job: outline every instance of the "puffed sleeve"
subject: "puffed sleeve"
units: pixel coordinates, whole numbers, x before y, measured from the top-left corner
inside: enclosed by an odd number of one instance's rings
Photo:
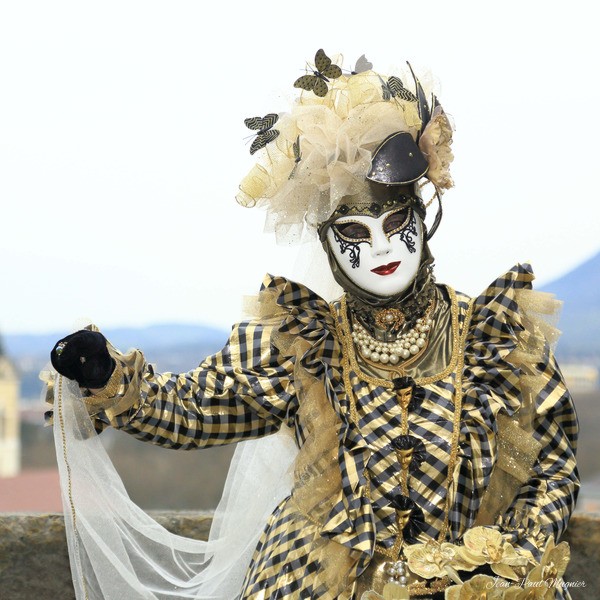
[[[532,291],[533,274],[529,265],[517,265],[475,300],[470,331],[465,349],[466,405],[471,423],[476,423],[471,434],[475,454],[479,454],[482,476],[491,474],[491,478],[478,508],[477,525],[497,524],[513,544],[531,552],[538,558],[550,534],[557,540],[566,527],[575,504],[579,485],[575,456],[578,428],[574,405],[550,348],[558,333],[552,322],[557,303],[550,295]]]
[[[85,399],[99,430],[109,425],[127,432],[142,440],[174,449],[189,449],[229,443],[268,435],[277,431],[283,422],[292,424],[297,407],[293,378],[294,358],[282,354],[275,349],[272,338],[282,319],[281,315],[263,315],[260,319],[247,321],[235,325],[223,350],[207,358],[194,370],[184,374],[156,373],[138,349],[124,355],[111,347],[110,351],[118,365],[104,390]]]

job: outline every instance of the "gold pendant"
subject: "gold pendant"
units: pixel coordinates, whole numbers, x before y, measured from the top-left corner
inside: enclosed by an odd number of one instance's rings
[[[413,387],[406,387],[408,388],[403,388],[396,391],[398,398],[399,403],[402,409],[406,411],[412,399],[413,391]]]
[[[396,450],[396,454],[402,470],[408,470],[410,466],[412,459],[414,451],[414,446],[409,448]]]
[[[384,586],[383,591],[383,596],[384,600],[410,600],[409,590],[407,586],[403,585],[393,582],[389,582]]]
[[[394,332],[398,331],[405,322],[405,315],[400,309],[392,308],[387,308],[378,311],[375,315],[375,324],[381,329],[390,330]]]

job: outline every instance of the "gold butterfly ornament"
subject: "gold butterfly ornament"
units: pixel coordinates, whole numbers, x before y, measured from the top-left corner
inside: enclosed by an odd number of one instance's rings
[[[278,120],[279,119],[279,115],[275,113],[270,113],[263,117],[258,117],[246,118],[244,121],[245,125],[250,129],[257,132],[256,136],[251,145],[250,150],[250,154],[253,155],[258,150],[263,148],[269,143],[277,138],[280,132],[275,129],[271,129]]]
[[[341,77],[342,71],[340,67],[332,63],[332,61],[325,53],[322,48],[316,52],[315,59],[315,68],[312,75],[305,75],[298,78],[294,83],[294,87],[314,92],[318,97],[324,97],[328,91],[327,83],[329,83],[330,79],[335,79]]]

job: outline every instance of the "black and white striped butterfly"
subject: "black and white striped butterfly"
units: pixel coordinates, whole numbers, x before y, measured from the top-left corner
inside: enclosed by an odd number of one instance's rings
[[[326,55],[322,48],[316,52],[315,59],[315,64],[316,70],[313,71],[313,75],[305,75],[298,78],[294,83],[294,87],[303,89],[309,91],[313,91],[318,97],[324,97],[328,91],[327,83],[332,79],[339,78],[343,72],[340,67],[332,63],[331,59]]]
[[[302,158],[300,146],[300,136],[298,135],[296,140],[293,144],[293,151],[295,159],[295,163],[293,168],[288,178],[289,180],[294,176],[297,169],[298,165]]]
[[[381,79],[382,91],[383,98],[386,102],[392,98],[397,98],[411,102],[416,102],[417,98],[411,91],[405,88],[400,78],[391,75],[386,82]]]
[[[256,136],[251,145],[250,150],[250,154],[252,155],[258,150],[264,147],[270,142],[277,138],[280,132],[274,129],[271,129],[278,120],[278,114],[270,113],[261,118],[257,117],[248,118],[244,120],[245,125],[250,129],[257,132]]]

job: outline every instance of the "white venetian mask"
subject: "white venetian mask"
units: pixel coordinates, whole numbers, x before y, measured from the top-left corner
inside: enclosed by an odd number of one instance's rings
[[[377,218],[361,215],[341,217],[334,222],[327,232],[327,240],[339,266],[347,277],[356,285],[367,292],[383,297],[396,295],[406,290],[416,277],[420,266],[423,243],[423,229],[421,220],[411,208],[399,208],[388,211]]]

